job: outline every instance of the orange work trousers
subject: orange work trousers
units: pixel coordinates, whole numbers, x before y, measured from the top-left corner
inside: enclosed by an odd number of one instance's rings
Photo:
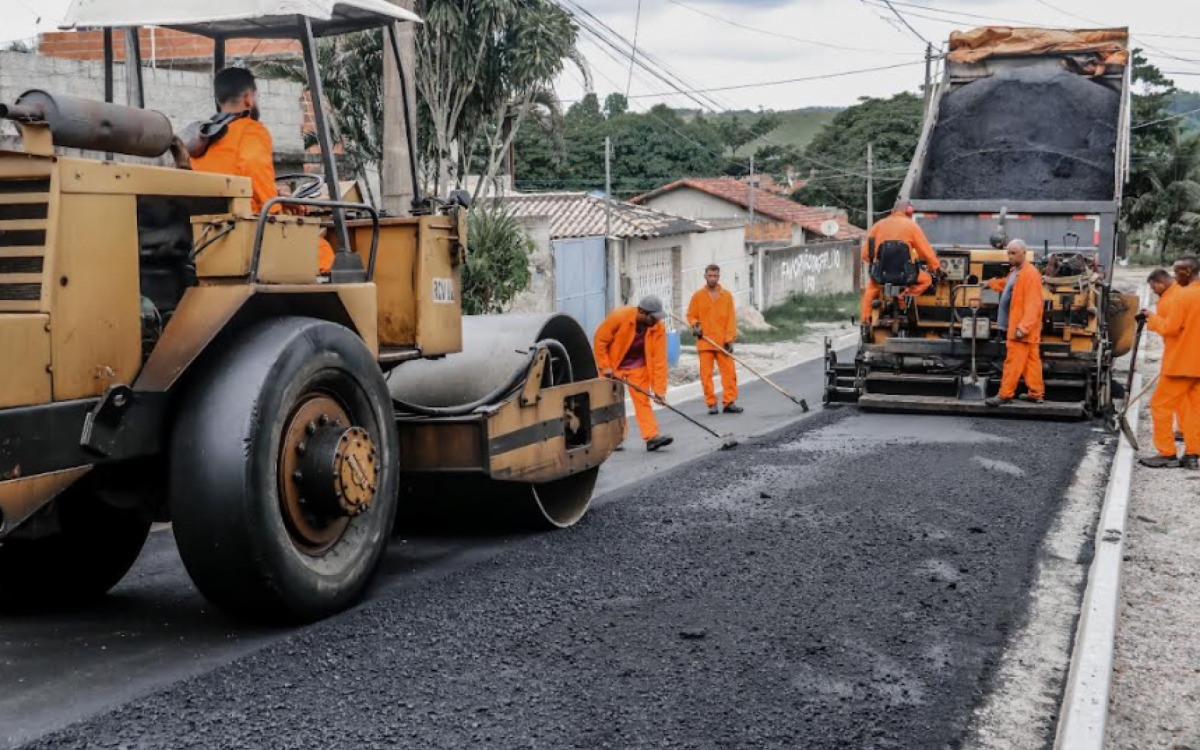
[[[1185,441],[1184,453],[1190,455],[1200,455],[1200,378],[1164,376],[1160,377],[1149,404],[1152,419],[1154,443],[1159,455],[1174,457],[1178,454],[1173,430],[1177,414]]]
[[[647,441],[658,436],[659,429],[650,399],[642,393],[632,388],[627,389],[633,403],[636,420],[638,424],[642,439]],[[648,368],[644,366],[636,369],[620,369],[615,372],[616,376],[648,392],[652,391],[651,375]]]
[[[883,288],[873,280],[868,280],[867,286],[864,292],[861,303],[861,321],[870,321],[873,301],[882,296]],[[905,290],[904,295],[918,296],[929,288],[933,282],[932,276],[927,271],[920,271],[916,283]]]
[[[999,397],[1003,399],[1013,399],[1019,382],[1023,378],[1031,398],[1042,398],[1045,394],[1042,366],[1040,355],[1039,344],[1023,342],[1009,339],[1007,343],[1007,352],[1004,364]]]
[[[728,405],[733,403],[737,400],[738,392],[734,360],[727,353],[714,350],[700,350],[698,354],[699,358],[699,372],[706,403],[710,408],[716,405],[717,401],[713,378],[714,363],[719,371],[722,389],[722,399],[723,405]]]

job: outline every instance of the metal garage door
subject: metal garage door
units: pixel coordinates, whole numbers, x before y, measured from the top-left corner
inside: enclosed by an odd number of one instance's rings
[[[676,308],[674,301],[675,273],[675,256],[678,248],[643,249],[631,254],[632,276],[632,293],[630,297],[630,304],[634,304],[644,296],[654,295],[660,298],[666,310],[674,312]],[[672,322],[668,321],[667,328],[674,329]]]
[[[570,314],[580,322],[590,338],[606,316],[607,282],[607,270],[605,244],[603,237],[580,238],[553,241],[555,260],[556,306],[558,311]]]

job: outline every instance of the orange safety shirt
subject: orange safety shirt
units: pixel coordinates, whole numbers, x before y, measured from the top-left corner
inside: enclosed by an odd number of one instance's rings
[[[707,287],[702,288],[695,293],[691,299],[687,312],[688,323],[693,326],[700,324],[703,336],[722,346],[735,340],[737,336],[736,317],[733,295],[718,284],[715,300]],[[696,342],[698,351],[713,350],[717,348],[702,338]]]
[[[248,177],[252,184],[251,208],[254,213],[259,213],[266,202],[278,195],[273,158],[273,142],[268,129],[260,122],[249,117],[243,117],[229,122],[224,136],[210,145],[205,154],[191,159],[193,169],[198,171]],[[277,204],[270,212],[277,213],[283,208]]]
[[[1177,291],[1172,297],[1168,306],[1168,313],[1165,317],[1161,312],[1152,314],[1148,318],[1147,327],[1167,340],[1162,360],[1161,373],[1166,376],[1200,378],[1200,285],[1192,284]]]
[[[912,261],[924,260],[929,271],[936,271],[940,269],[940,263],[932,246],[919,226],[914,220],[899,212],[894,213],[876,223],[868,233],[862,245],[861,257],[864,263],[870,264],[870,240],[874,238],[877,258],[879,250],[885,242],[894,240],[906,243],[913,252]]]
[[[252,213],[259,213],[267,202],[278,195],[273,158],[273,141],[267,128],[260,122],[249,117],[243,117],[229,122],[224,136],[210,145],[205,154],[191,159],[193,170],[197,171],[249,177],[252,185],[251,207]],[[318,241],[318,259],[320,272],[327,273],[331,268],[335,251],[322,236]],[[269,211],[273,214],[280,213],[284,206],[276,204]]]
[[[1041,274],[1032,263],[1026,262],[1020,269],[1011,272],[1017,274],[1009,309],[1008,340],[1034,344],[1040,343],[1044,309],[1043,283]],[[1024,334],[1024,338],[1018,339],[1015,333],[1019,330]]]
[[[637,333],[637,307],[631,306],[616,309],[602,322],[595,333],[594,344],[595,359],[600,370],[617,370],[629,351]],[[665,326],[661,321],[645,330],[644,351],[646,366],[650,374],[650,384],[654,392],[663,395],[668,391],[668,363]]]

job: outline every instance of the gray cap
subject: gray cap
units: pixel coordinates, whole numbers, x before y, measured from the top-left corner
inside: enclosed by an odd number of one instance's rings
[[[638,309],[651,315],[654,320],[660,321],[666,318],[667,314],[664,310],[662,302],[658,296],[650,295],[641,299],[637,305]]]

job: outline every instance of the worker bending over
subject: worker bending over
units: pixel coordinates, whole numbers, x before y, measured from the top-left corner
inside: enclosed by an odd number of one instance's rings
[[[904,296],[918,296],[933,284],[932,273],[940,272],[940,263],[933,248],[920,227],[908,214],[912,204],[907,200],[902,199],[897,201],[890,215],[874,225],[865,238],[862,248],[861,255],[864,266],[869,268],[877,260],[884,243],[897,240],[908,246],[912,263],[924,261],[926,268],[919,271],[917,281],[905,290]],[[865,323],[870,320],[872,305],[882,294],[882,287],[870,277],[861,301],[861,321]]]
[[[656,401],[665,404],[668,384],[668,361],[665,326],[662,321],[667,317],[661,301],[657,296],[647,296],[635,307],[624,307],[614,310],[601,324],[595,333],[594,348],[595,359],[602,375],[626,381],[636,388],[629,389],[641,435],[648,451],[655,451],[672,443],[674,438],[660,433],[649,397],[635,389],[638,388],[652,394]]]
[[[246,69],[231,67],[221,71],[214,77],[214,94],[220,113],[234,117],[226,126],[210,139],[204,152],[191,158],[191,167],[197,171],[248,177],[252,185],[251,208],[254,213],[259,213],[267,202],[278,195],[273,157],[273,142],[269,131],[259,120],[256,82],[252,73]],[[334,254],[332,246],[323,238],[318,239],[318,266],[321,274],[330,272]],[[277,204],[271,208],[271,213],[279,213],[284,207]],[[288,209],[303,209],[297,205]]]
[[[1140,463],[1150,468],[1167,468],[1182,467],[1194,470],[1199,469],[1200,443],[1200,284],[1192,283],[1187,286],[1169,285],[1161,294],[1157,312],[1143,309],[1138,316],[1147,321],[1147,328],[1163,337],[1164,349],[1158,384],[1150,403],[1156,455],[1139,459]],[[1184,454],[1181,460],[1178,456],[1173,427],[1177,415],[1181,424],[1184,440]],[[1151,275],[1151,284],[1155,284],[1155,274]],[[1157,284],[1163,285],[1162,276]]]
[[[720,285],[720,269],[718,265],[712,264],[705,268],[705,285],[692,296],[687,312],[687,319],[697,340],[696,344],[699,360],[699,373],[709,414],[717,414],[719,410],[713,379],[714,363],[719,371],[721,380],[723,409],[725,413],[736,414],[744,411],[736,402],[738,393],[735,364],[730,355],[737,337],[736,317],[733,296]]]
[[[1001,327],[1007,327],[1006,356],[1003,368],[1001,386],[997,396],[986,399],[986,405],[996,407],[1013,401],[1020,380],[1024,378],[1027,390],[1020,399],[1034,403],[1043,403],[1045,394],[1042,367],[1039,348],[1044,309],[1042,276],[1033,264],[1027,261],[1027,247],[1024,241],[1016,239],[1005,247],[1011,270],[1006,280],[994,279],[988,281],[989,287],[1003,292],[1000,310]]]

